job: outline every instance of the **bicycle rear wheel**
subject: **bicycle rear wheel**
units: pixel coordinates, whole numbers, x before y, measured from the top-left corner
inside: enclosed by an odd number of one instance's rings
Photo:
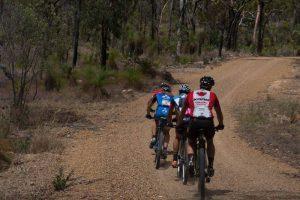
[[[178,152],[177,163],[177,176],[178,178],[182,178],[182,172],[183,168],[182,167],[184,159],[183,155],[184,151],[183,153],[183,148],[182,144],[183,146],[181,139],[179,142],[179,149],[178,147],[179,151],[178,150],[179,154]]]
[[[156,152],[155,161],[155,168],[158,169],[159,169],[160,165],[160,160],[163,150],[163,144],[164,140],[163,142],[164,136],[163,131],[159,130],[161,131],[158,131],[158,143]]]
[[[199,160],[198,158],[199,164],[199,177],[198,186],[198,190],[200,193],[201,199],[204,200],[205,198],[205,169],[206,163],[205,165],[206,160],[205,153],[205,149],[200,147],[198,156]]]
[[[184,185],[186,185],[188,180],[189,166],[188,160],[187,149],[187,141],[185,140],[182,146],[183,146],[183,152],[182,156],[183,154],[182,171],[182,181]]]
[[[181,156],[178,156],[177,164],[178,162],[177,167],[177,178],[181,178],[182,176],[182,163]]]

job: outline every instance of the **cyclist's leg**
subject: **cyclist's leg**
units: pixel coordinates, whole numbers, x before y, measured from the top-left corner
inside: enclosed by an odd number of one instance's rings
[[[189,160],[189,163],[192,164],[194,163],[192,163],[193,161],[194,151],[196,147],[197,133],[197,128],[198,126],[196,121],[191,121],[189,125],[188,131],[187,134],[188,141],[187,152]]]
[[[215,154],[215,148],[213,140],[213,138],[209,139],[207,139],[207,149],[208,161],[208,165],[212,167],[213,167],[214,158]]]
[[[196,140],[197,136],[196,138],[193,133],[191,136],[189,132],[188,139],[187,151],[188,157],[189,172],[190,176],[192,176],[193,177],[195,172],[194,171],[194,155],[196,144]]]
[[[170,128],[169,127],[165,127],[164,130],[165,137],[164,142],[164,148],[167,148],[170,140],[170,136],[169,131],[170,133]]]
[[[154,146],[156,142],[157,128],[158,124],[158,120],[155,120],[155,126],[154,130],[152,130],[151,140],[150,143],[149,147],[152,148],[154,147],[152,146]]]
[[[164,130],[164,136],[165,134],[164,141],[164,145],[163,145],[165,157],[166,157],[167,153],[167,150],[170,139],[170,133],[169,135],[170,129],[169,127],[165,127]]]
[[[207,148],[208,166],[208,170],[209,176],[213,176],[214,175],[214,171],[213,167],[215,154],[215,147],[213,139],[215,134],[214,126],[213,122],[211,122],[208,127],[205,135],[207,143]]]
[[[178,130],[177,127],[175,131],[176,131],[175,137],[173,143],[173,160],[172,165],[173,167],[177,167],[178,154],[179,146],[180,134],[180,130]]]

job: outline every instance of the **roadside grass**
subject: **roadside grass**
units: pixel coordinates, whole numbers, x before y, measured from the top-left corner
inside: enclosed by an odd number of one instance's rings
[[[194,56],[195,57],[196,56],[190,55],[183,55],[179,56],[176,60],[179,64],[183,65],[194,62],[195,60]]]
[[[299,101],[286,99],[282,100],[267,98],[268,99],[258,102],[253,102],[247,105],[238,107],[235,112],[236,113],[236,117],[239,123],[239,131],[242,137],[244,137],[250,144],[263,151],[279,157],[298,167],[300,164],[298,159],[290,159],[299,154],[300,150],[299,146],[300,138],[300,122],[292,119],[300,112],[300,105]]]
[[[36,129],[30,141],[29,152],[34,154],[46,152],[59,153],[61,153],[64,147],[63,142],[52,133],[50,131],[48,127],[44,127],[42,128]]]
[[[54,188],[56,191],[60,191],[65,190],[68,186],[69,181],[70,183],[71,178],[74,173],[72,170],[68,175],[65,175],[63,167],[60,167],[57,174],[53,180],[52,183],[54,187]]]
[[[11,125],[9,115],[9,111],[7,107],[2,107],[2,109],[0,111],[0,139],[2,138],[6,138],[9,133],[10,133],[11,129]]]
[[[19,124],[12,119],[13,115],[9,114],[9,112],[5,112],[2,110],[0,117],[0,171],[8,168],[14,158],[16,154],[37,154],[46,152],[57,153],[61,153],[64,147],[63,142],[56,134],[52,131],[53,127],[61,126],[82,120],[82,117],[78,115],[74,112],[70,110],[48,107],[43,107],[30,105],[25,117],[26,119],[26,123]]]

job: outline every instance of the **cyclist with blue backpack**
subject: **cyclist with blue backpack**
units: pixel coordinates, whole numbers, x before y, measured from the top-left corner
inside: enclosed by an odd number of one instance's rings
[[[151,113],[151,108],[155,103],[157,104],[157,108],[156,108],[154,117],[155,121],[155,130],[157,130],[158,123],[158,119],[160,118],[164,118],[168,120],[169,122],[169,112],[173,109],[174,103],[174,101],[173,96],[171,92],[171,88],[168,84],[164,83],[163,82],[160,86],[160,90],[154,94],[148,102],[146,118],[151,119],[152,117],[150,113]],[[169,130],[170,132],[170,127],[165,127],[164,130],[165,139],[164,146],[164,158],[166,158],[168,145],[170,139]],[[156,131],[152,132],[152,136],[150,144],[150,149],[151,147],[152,149],[156,142]]]

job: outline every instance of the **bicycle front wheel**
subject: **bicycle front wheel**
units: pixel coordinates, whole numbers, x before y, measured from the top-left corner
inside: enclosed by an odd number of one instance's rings
[[[160,159],[163,152],[163,148],[164,136],[163,131],[160,130],[158,133],[159,134],[158,137],[158,141],[156,153],[155,160],[155,168],[158,169],[159,169],[160,165]]]

